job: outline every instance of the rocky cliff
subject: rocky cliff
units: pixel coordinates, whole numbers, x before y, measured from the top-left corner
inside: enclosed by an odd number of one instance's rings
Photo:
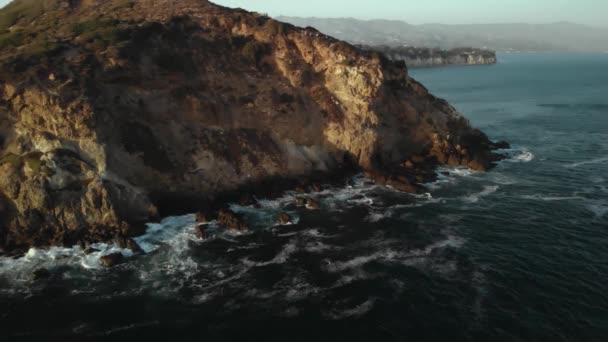
[[[495,51],[472,48],[461,48],[445,50],[436,48],[406,47],[372,46],[359,46],[362,48],[369,50],[381,52],[390,59],[396,61],[404,61],[409,68],[426,67],[449,66],[482,65],[497,64],[497,59]]]
[[[260,184],[284,184],[275,180],[305,179],[312,174],[327,174],[360,168],[379,182],[415,192],[436,164],[465,165],[482,170],[488,169],[497,157],[491,150],[496,146],[450,106],[408,76],[406,67],[377,53],[364,51],[310,29],[299,29],[258,14],[224,8],[202,0],[16,0],[0,12],[0,110],[0,243],[6,251],[36,246],[71,245],[80,242],[105,240],[141,233],[142,224],[174,209],[185,211],[241,189],[255,190]]]

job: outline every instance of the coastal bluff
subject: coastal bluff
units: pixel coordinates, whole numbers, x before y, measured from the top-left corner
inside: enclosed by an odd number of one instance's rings
[[[379,46],[360,46],[362,48],[374,51],[379,51],[392,60],[397,61],[404,61],[409,68],[429,67],[450,66],[491,65],[497,63],[496,51],[474,48],[463,48],[447,49],[416,47],[401,47]]]
[[[49,0],[45,1],[15,0],[0,12],[0,247],[6,254],[32,247],[68,246],[140,235],[147,223],[168,214],[185,213],[243,192],[256,193],[274,185],[278,191],[296,181],[361,171],[377,182],[407,191],[422,191],[424,182],[432,179],[437,165],[464,165],[480,171],[490,169],[501,156],[493,152],[498,146],[446,102],[430,94],[425,87],[410,77],[404,64],[392,61],[381,53],[361,49],[308,28],[298,28],[255,13],[222,7],[203,0]]]

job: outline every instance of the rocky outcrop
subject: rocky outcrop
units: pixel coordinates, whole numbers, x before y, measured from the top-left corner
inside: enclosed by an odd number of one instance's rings
[[[285,225],[290,224],[292,219],[291,219],[290,215],[284,212],[281,212],[277,214],[276,218],[279,224],[281,225]]]
[[[470,48],[458,48],[446,50],[435,48],[413,47],[367,46],[360,46],[362,48],[374,51],[378,51],[382,53],[392,60],[397,61],[404,61],[409,68],[427,67],[450,66],[482,65],[497,64],[496,52],[484,49]]]
[[[35,246],[70,245],[85,241],[109,241],[141,234],[143,223],[173,212],[197,212],[204,204],[240,190],[269,189],[312,174],[329,174],[360,169],[382,176],[406,169],[405,162],[415,157],[430,165],[445,163],[468,165],[487,170],[494,158],[489,138],[474,128],[446,102],[436,98],[409,76],[403,63],[394,63],[379,53],[362,50],[309,29],[296,28],[258,14],[224,8],[202,0],[98,0],[84,1],[47,0],[42,11],[20,15],[1,37],[0,60],[0,242],[7,251]]]
[[[232,231],[238,232],[242,232],[248,230],[249,228],[242,217],[242,216],[228,209],[220,209],[218,214],[218,218],[217,220],[219,224],[223,227]]]
[[[101,266],[106,267],[112,267],[121,264],[125,261],[123,254],[119,253],[114,253],[100,257],[99,261]]]

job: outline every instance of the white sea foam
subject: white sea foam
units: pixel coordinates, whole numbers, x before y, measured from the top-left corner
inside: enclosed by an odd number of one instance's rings
[[[271,260],[263,262],[258,262],[252,261],[247,258],[242,259],[241,262],[245,265],[251,267],[261,267],[270,265],[275,264],[282,264],[286,262],[292,254],[296,252],[298,249],[295,243],[292,241],[285,245],[281,251]]]
[[[461,166],[454,167],[450,166],[441,166],[436,171],[437,180],[433,182],[425,184],[430,190],[437,190],[443,187],[444,185],[457,183],[464,179],[478,179],[477,175],[482,174],[478,171],[476,171],[467,167]]]
[[[447,169],[449,173],[460,177],[466,177],[474,175],[479,173],[479,172],[469,168],[465,167],[453,167],[455,168],[451,168]]]
[[[383,250],[370,255],[358,256],[349,260],[341,262],[334,262],[330,260],[327,260],[327,264],[324,269],[332,273],[340,272],[348,269],[360,267],[373,261],[380,260],[393,260],[399,257],[399,252],[394,251],[395,250],[388,250]]]
[[[536,194],[532,195],[523,195],[522,198],[530,200],[547,201],[557,201],[576,200],[584,200],[584,198],[576,196],[555,196],[547,195]]]
[[[375,223],[391,217],[394,213],[390,210],[386,210],[382,212],[370,212],[366,218],[364,219],[368,222]]]
[[[138,237],[134,239],[147,254],[159,248],[163,245],[168,244],[174,247],[179,245],[183,245],[186,240],[190,240],[194,235],[194,229],[196,222],[195,215],[186,215],[182,216],[170,217],[164,219],[159,223],[148,223],[145,235]],[[214,226],[215,223],[211,223],[210,226]]]
[[[449,235],[444,239],[436,242],[422,249],[417,249],[409,251],[397,251],[391,248],[384,249],[369,255],[358,256],[345,261],[334,261],[327,259],[325,261],[324,270],[331,273],[336,273],[346,271],[344,270],[358,269],[367,264],[374,261],[391,262],[398,262],[407,265],[411,265],[416,262],[417,258],[426,257],[436,250],[449,247],[454,248],[459,248],[464,244],[465,240],[459,237],[453,235]]]
[[[532,161],[535,157],[536,156],[532,153],[527,151],[523,151],[518,154],[517,154],[512,157],[512,160],[523,162],[528,162]]]
[[[565,167],[570,168],[574,168],[585,165],[595,164],[599,164],[603,163],[608,162],[608,157],[601,157],[603,158],[599,158],[581,162],[565,165]]]
[[[316,242],[311,242],[307,244],[304,248],[304,250],[310,253],[321,253],[330,250],[335,250],[340,248],[332,246],[323,243],[319,241],[314,241]]]
[[[100,243],[90,245],[97,252],[86,254],[79,245],[71,248],[59,247],[53,247],[46,249],[31,248],[22,258],[10,258],[6,257],[0,258],[0,276],[6,276],[7,280],[16,285],[26,285],[33,280],[32,274],[36,269],[45,268],[50,270],[65,266],[81,268],[87,270],[94,270],[103,268],[98,260],[103,256],[114,253],[121,253],[126,257],[134,256],[130,249],[122,249],[113,244]],[[178,217],[170,217],[157,224],[149,224],[146,234],[134,240],[140,245],[145,252],[149,253],[164,245],[169,245],[174,249],[180,249],[187,245],[185,241],[193,237],[195,215],[187,215]],[[188,263],[188,259],[181,257],[177,257],[167,263],[171,268],[178,269]]]
[[[344,310],[340,312],[332,312],[327,315],[330,319],[339,320],[349,318],[362,316],[367,313],[372,309],[374,305],[376,300],[374,298],[370,298],[363,303],[352,308]]]
[[[499,186],[484,186],[484,188],[481,192],[463,197],[463,198],[466,202],[473,203],[478,203],[481,198],[492,194],[499,190]]]

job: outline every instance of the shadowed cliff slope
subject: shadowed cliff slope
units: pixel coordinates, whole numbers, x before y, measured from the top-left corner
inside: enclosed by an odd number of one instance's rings
[[[292,179],[354,167],[362,169],[375,180],[414,192],[436,164],[466,165],[485,171],[497,157],[491,151],[495,146],[443,100],[433,97],[425,88],[408,76],[404,64],[391,62],[381,54],[363,51],[311,29],[301,29],[252,13],[224,8],[202,0],[49,0],[37,2],[18,0],[1,12],[0,55],[0,240],[6,251],[29,246],[63,245],[137,234],[141,223],[155,219],[168,203],[211,201],[220,195],[275,179]]]

